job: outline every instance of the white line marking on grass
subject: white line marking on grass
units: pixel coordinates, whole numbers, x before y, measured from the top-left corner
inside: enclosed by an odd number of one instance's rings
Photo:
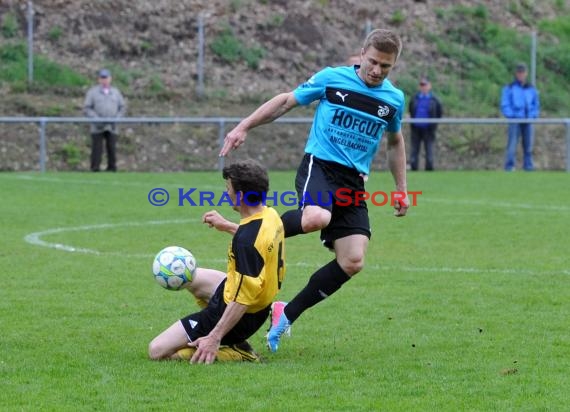
[[[559,212],[566,212],[570,211],[570,207],[565,205],[547,204],[543,204],[539,205],[526,203],[511,202],[497,201],[492,199],[488,200],[464,199],[456,199],[434,198],[422,198],[418,200],[418,203],[423,202],[427,202],[453,204],[458,204],[489,207],[494,207],[514,209],[550,211]],[[544,203],[553,203],[548,201]]]
[[[106,181],[104,180],[78,179],[67,179],[52,177],[48,177],[28,175],[14,175],[16,176],[7,175],[1,177],[13,179],[36,182],[44,182],[70,184],[76,184],[85,185],[83,184],[96,185],[118,186],[122,187],[125,186],[150,188],[157,187],[165,187],[163,186],[171,187],[173,186],[187,190],[196,185],[196,183],[188,182],[183,184],[171,183],[154,183],[132,182],[128,182],[113,180]],[[199,185],[199,189],[204,190],[225,190],[223,185],[216,186],[212,185]]]
[[[447,273],[480,273],[497,274],[518,275],[516,274],[525,275],[556,275],[561,274],[566,275],[570,275],[570,270],[548,271],[527,269],[511,268],[485,268],[463,267],[410,267],[402,266],[386,267],[378,265],[372,265],[381,270],[402,270],[408,272],[424,272]]]
[[[196,219],[177,219],[173,220],[153,221],[139,222],[109,223],[62,228],[55,228],[29,234],[24,237],[25,242],[33,245],[51,248],[62,251],[89,254],[98,255],[128,256],[129,257],[147,257],[150,255],[144,254],[137,254],[118,252],[104,252],[93,249],[77,247],[70,245],[45,241],[42,237],[54,234],[70,232],[101,230],[123,227],[136,227],[152,225],[172,224],[181,223],[196,223],[201,220]]]
[[[512,202],[498,201],[494,199],[466,199],[431,197],[425,196],[418,198],[418,206],[420,206],[425,202],[432,203],[457,204],[486,207],[516,209],[524,211],[541,211],[564,212],[570,212],[570,206],[551,204],[536,204],[517,202]],[[172,187],[181,188],[187,190],[193,187],[195,184],[190,182],[181,184],[173,183],[153,183],[113,181],[82,179],[67,179],[30,175],[19,175],[3,174],[0,178],[4,178],[38,182],[48,182],[68,184],[85,184],[98,185],[143,187],[147,188],[158,187]],[[223,191],[223,186],[207,185],[199,185],[199,190]],[[547,199],[545,203],[552,203],[551,199]],[[461,214],[457,212],[453,214]]]
[[[546,271],[526,269],[508,268],[498,269],[500,268],[487,268],[465,267],[428,267],[396,266],[373,264],[375,265],[365,265],[364,270],[394,271],[413,272],[451,273],[485,273],[489,274],[522,275],[570,275],[570,269],[563,269],[559,271],[554,271],[552,270]],[[292,264],[287,262],[287,266],[292,266],[312,268],[316,269],[322,266],[322,264],[299,261]]]
[[[137,222],[111,223],[97,224],[63,228],[55,228],[29,234],[24,237],[25,241],[30,244],[54,249],[67,252],[89,254],[101,256],[115,256],[126,257],[149,258],[155,256],[152,254],[139,254],[124,252],[105,252],[94,249],[77,247],[65,244],[44,241],[41,237],[55,234],[69,232],[100,230],[110,229],[120,227],[136,227],[152,225],[174,224],[181,223],[196,223],[200,221],[199,219],[175,219],[171,220]],[[446,267],[429,267],[397,266],[373,264],[364,266],[367,270],[415,272],[450,273],[480,273],[514,275],[570,275],[570,269],[555,271],[550,270],[544,271],[527,269],[507,268]],[[320,263],[288,260],[287,266],[292,267],[312,268],[316,269],[323,265]],[[226,263],[227,259],[219,259],[212,258],[201,260],[201,262],[216,263]]]

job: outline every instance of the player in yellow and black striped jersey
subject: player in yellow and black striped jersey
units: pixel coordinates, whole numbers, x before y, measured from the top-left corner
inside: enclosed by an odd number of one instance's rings
[[[235,301],[248,306],[246,313],[254,313],[269,307],[281,286],[285,272],[284,263],[284,234],[280,217],[274,209],[265,206],[261,212],[241,220],[238,229],[233,238],[228,251],[228,259],[227,278],[223,293],[225,304]]]
[[[207,305],[200,311],[185,317],[157,336],[149,345],[149,356],[153,359],[188,359],[197,363],[211,363],[215,360],[256,360],[255,355],[249,359],[252,352],[246,340],[261,328],[268,318],[271,305],[280,289],[285,273],[284,229],[280,217],[274,209],[264,206],[261,202],[269,188],[269,184],[266,170],[252,160],[233,164],[225,168],[223,174],[233,209],[242,215],[239,225],[225,219],[216,211],[207,212],[203,218],[204,223],[233,235],[228,251],[227,274],[213,269],[198,268],[193,279],[183,286],[199,300],[207,301]]]

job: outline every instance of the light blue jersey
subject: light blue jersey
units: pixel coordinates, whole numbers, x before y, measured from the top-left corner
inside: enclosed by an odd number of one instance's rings
[[[328,67],[317,73],[293,91],[295,98],[300,105],[307,105],[314,101],[319,100],[312,127],[310,131],[305,151],[323,160],[332,161],[355,169],[364,174],[369,174],[371,163],[378,148],[384,131],[397,132],[401,130],[401,120],[405,102],[403,92],[395,87],[387,78],[378,87],[368,87],[358,76],[353,65],[334,68]]]

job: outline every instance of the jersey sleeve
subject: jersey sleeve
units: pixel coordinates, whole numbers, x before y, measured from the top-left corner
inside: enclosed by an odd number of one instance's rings
[[[298,86],[293,92],[295,98],[300,105],[307,105],[316,100],[318,100],[325,96],[325,91],[331,68],[325,68],[315,74],[305,82]]]

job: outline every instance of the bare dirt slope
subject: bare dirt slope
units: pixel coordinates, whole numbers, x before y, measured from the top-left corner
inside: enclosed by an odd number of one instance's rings
[[[424,33],[440,33],[446,28],[436,23],[436,11],[451,6],[447,0],[411,0],[389,1],[365,0],[226,0],[178,0],[131,1],[127,0],[36,0],[36,44],[38,51],[87,75],[92,75],[103,62],[112,61],[128,69],[139,69],[147,75],[140,78],[141,88],[152,74],[159,76],[168,87],[194,90],[197,75],[198,37],[197,23],[199,14],[204,15],[206,46],[229,27],[237,39],[246,47],[262,47],[266,54],[255,71],[242,61],[228,68],[207,46],[205,56],[206,80],[210,88],[228,89],[233,94],[255,94],[288,88],[302,80],[311,72],[327,65],[341,63],[360,46],[367,27],[391,27],[400,33],[406,47],[398,66],[400,72],[422,64],[437,64],[442,57],[436,54]],[[483,4],[491,18],[522,31],[532,30],[528,24],[509,12],[507,2],[499,0],[481,1],[454,1],[454,6]],[[2,0],[2,8],[18,10],[24,22],[26,2]],[[555,10],[545,7],[534,7],[533,14],[536,19],[555,16]],[[54,28],[61,28],[62,33],[54,41]]]

